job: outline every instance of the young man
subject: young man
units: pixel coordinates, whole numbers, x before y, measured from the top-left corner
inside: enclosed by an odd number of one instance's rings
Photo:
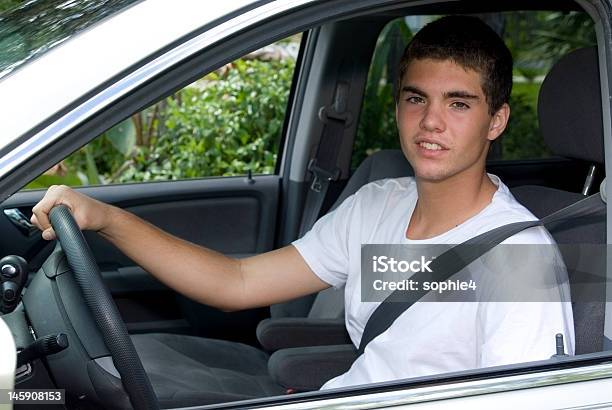
[[[516,201],[499,178],[485,173],[485,162],[490,143],[503,133],[510,114],[508,103],[512,80],[512,59],[501,39],[487,26],[476,18],[448,17],[429,24],[417,34],[407,48],[400,64],[401,73],[396,114],[402,149],[415,171],[415,177],[383,180],[368,184],[346,200],[338,209],[320,219],[310,232],[287,247],[243,260],[235,260],[176,238],[124,211],[88,198],[65,187],[52,187],[33,211],[32,222],[42,229],[44,238],[50,240],[55,237],[48,220],[49,209],[58,204],[68,205],[81,228],[97,231],[145,269],[170,287],[200,302],[227,310],[234,310],[270,305],[322,290],[330,286],[345,286],[346,325],[353,342],[358,347],[365,324],[379,303],[361,301],[360,282],[361,245],[366,243],[393,244],[454,244],[507,223],[536,218]],[[478,302],[418,302],[400,316],[390,328],[372,341],[348,372],[328,382],[325,387],[337,387],[495,365],[546,359],[555,353],[554,335],[564,333],[567,352],[573,353],[573,327],[570,303],[539,302],[518,303],[482,301]],[[506,243],[555,244],[543,228],[530,228],[508,239]],[[564,272],[550,272],[559,282],[558,294],[568,291]]]

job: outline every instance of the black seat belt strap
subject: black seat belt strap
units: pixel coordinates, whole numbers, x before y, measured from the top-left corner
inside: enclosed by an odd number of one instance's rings
[[[433,260],[429,266],[432,272],[417,272],[410,278],[422,283],[424,281],[434,281],[441,282],[445,281],[506,239],[528,228],[542,225],[546,227],[566,221],[571,218],[586,217],[598,214],[606,208],[599,193],[597,193],[555,212],[540,220],[511,223],[496,228],[476,236],[448,250]],[[361,355],[368,343],[387,330],[400,315],[429,292],[421,290],[408,292],[400,291],[394,291],[377,307],[368,320],[365,326],[357,353]]]
[[[319,119],[325,124],[315,157],[311,159],[308,165],[308,169],[313,175],[313,179],[307,195],[299,236],[303,236],[314,224],[318,218],[330,183],[340,178],[340,169],[336,166],[336,162],[343,138],[345,128],[350,124],[352,117],[347,110],[349,91],[349,84],[343,81],[339,81],[335,90],[333,106],[329,107],[322,107],[319,111]]]

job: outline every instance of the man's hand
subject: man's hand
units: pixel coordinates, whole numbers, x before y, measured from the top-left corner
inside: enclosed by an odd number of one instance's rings
[[[113,207],[79,193],[66,186],[62,185],[58,186],[54,185],[49,188],[42,199],[32,210],[33,214],[30,221],[43,232],[42,237],[47,240],[52,240],[56,238],[55,233],[49,222],[49,213],[54,206],[62,204],[66,206],[71,210],[72,214],[81,230],[88,230],[101,231],[106,227],[111,219],[108,217]]]

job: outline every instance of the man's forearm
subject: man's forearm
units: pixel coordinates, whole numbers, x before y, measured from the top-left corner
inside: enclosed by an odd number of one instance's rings
[[[241,262],[216,252],[180,239],[169,234],[130,213],[114,207],[109,210],[111,215],[108,225],[98,232],[139,265],[166,285],[195,300],[225,310],[233,310],[245,308],[248,303],[244,300],[244,284],[241,272]]]
[[[325,289],[329,285],[321,280],[311,269],[294,246],[288,246],[240,260],[229,258],[217,252],[198,246],[175,237],[131,214],[118,208],[108,205],[79,193],[66,186],[54,186],[49,188],[42,200],[33,208],[31,220],[42,232],[43,239],[54,240],[56,236],[51,226],[48,215],[52,208],[59,204],[68,206],[81,229],[96,231],[116,246],[135,262],[168,286],[193,299],[226,310],[235,310],[266,306],[295,298]]]

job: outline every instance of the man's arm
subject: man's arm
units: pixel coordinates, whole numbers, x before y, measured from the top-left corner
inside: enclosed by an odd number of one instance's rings
[[[95,230],[112,243],[135,262],[168,286],[197,301],[229,311],[270,305],[322,290],[330,286],[315,275],[296,249],[292,246],[244,259],[233,259],[219,253],[177,238],[127,212],[78,193],[65,186],[52,186],[33,210],[32,222],[43,231],[43,238],[50,240],[56,238],[48,219],[48,214],[55,205],[63,204],[69,207],[80,228],[84,230]]]

